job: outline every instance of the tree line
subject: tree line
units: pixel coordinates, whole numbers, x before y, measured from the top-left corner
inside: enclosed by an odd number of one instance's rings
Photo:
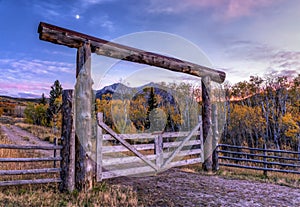
[[[262,147],[265,143],[268,148],[300,150],[300,75],[293,78],[285,76],[263,78],[256,76],[251,76],[248,81],[242,81],[232,85],[226,83],[222,91],[225,92],[223,99],[219,89],[212,90],[213,96],[213,102],[218,102],[219,116],[220,121],[219,125],[221,133],[219,142],[223,143],[253,147]],[[177,84],[173,83],[161,83],[167,93],[171,94],[175,101],[173,101],[167,96],[152,87],[146,88],[140,93],[136,91],[133,97],[127,94],[123,94],[123,98],[113,99],[111,94],[104,94],[101,98],[96,99],[95,108],[104,113],[104,121],[114,130],[119,133],[128,133],[147,132],[151,129],[151,125],[157,130],[166,132],[171,131],[187,131],[192,129],[198,122],[198,117],[201,113],[202,102],[201,95],[201,88],[192,84],[184,83]],[[48,102],[43,95],[39,104],[28,104],[25,110],[26,121],[30,123],[46,126],[60,125],[61,116],[59,112],[61,104],[61,95],[62,89],[59,81],[55,81],[51,89]]]
[[[226,91],[226,96],[225,107],[227,116],[223,133],[221,137],[221,142],[236,145],[245,145],[251,147],[262,147],[265,143],[268,148],[285,149],[300,150],[300,74],[296,77],[292,78],[287,76],[271,77],[264,78],[256,76],[251,76],[249,81],[245,81],[239,82],[231,86],[227,84]]]

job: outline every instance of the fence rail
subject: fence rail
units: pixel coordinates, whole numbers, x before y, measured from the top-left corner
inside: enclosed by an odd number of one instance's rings
[[[57,140],[55,137],[54,143],[51,147],[51,145],[47,146],[29,145],[24,145],[26,146],[21,145],[11,144],[0,144],[0,149],[5,149],[28,150],[47,150],[45,151],[53,150],[53,157],[46,157],[12,158],[0,158],[0,162],[46,162],[53,161],[53,168],[26,169],[16,170],[0,170],[0,176],[17,175],[41,174],[50,174],[59,173],[61,172],[61,168],[57,168],[56,166],[56,162],[62,160],[61,156],[57,156],[57,150],[61,150],[62,146],[57,145]],[[35,184],[54,183],[61,182],[61,178],[45,178],[43,179],[36,179],[20,180],[0,181],[0,186],[20,185],[29,184]]]
[[[300,174],[300,152],[283,150],[268,149],[258,148],[252,148],[243,146],[239,146],[224,144],[219,144],[217,149],[218,161],[218,165],[221,166],[241,168],[247,169],[260,170],[264,171],[264,173],[266,176],[268,171],[277,172],[289,173]]]

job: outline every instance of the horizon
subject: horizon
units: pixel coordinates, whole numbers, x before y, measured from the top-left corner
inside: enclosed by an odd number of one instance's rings
[[[47,2],[33,0],[25,1],[0,1],[0,9],[2,16],[0,25],[2,33],[0,53],[0,89],[0,95],[25,98],[32,97],[40,97],[42,93],[48,94],[53,83],[57,78],[64,88],[74,88],[76,50],[44,42],[39,40],[37,30],[39,22],[46,22],[107,40],[118,42],[139,48],[162,53],[210,66],[215,69],[224,71],[227,75],[226,80],[234,84],[241,81],[248,80],[251,75],[262,77],[272,75],[280,76],[284,75],[292,76],[300,73],[300,35],[299,37],[300,27],[297,21],[300,17],[299,11],[300,7],[300,1],[281,1],[259,0],[255,1],[247,0],[243,1],[227,0],[188,0],[183,3],[178,0],[173,1],[169,0],[162,2],[155,0],[147,2],[132,0],[127,1],[113,0],[77,0],[73,2],[62,2],[58,0]],[[131,79],[138,70],[145,69],[144,65],[129,64],[123,61],[115,66],[106,75],[104,70],[96,74],[95,88],[110,84],[121,79],[139,81],[141,76]],[[111,60],[107,58],[97,58],[96,64],[101,64],[105,67],[111,66]],[[173,78],[181,79],[184,75],[171,74]],[[161,42],[157,42],[156,33],[160,33]],[[167,43],[168,38],[174,38],[171,44]],[[110,82],[100,83],[104,78]],[[170,78],[167,73],[164,78]],[[180,43],[174,44],[178,39]],[[164,50],[166,46],[169,50]],[[147,81],[152,81],[150,77]],[[189,81],[189,77],[184,80]]]

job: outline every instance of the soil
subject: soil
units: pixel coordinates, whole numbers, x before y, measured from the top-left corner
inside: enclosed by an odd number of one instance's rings
[[[26,145],[48,146],[52,146],[54,145],[50,143],[42,140],[30,133],[24,130],[17,126],[13,125],[4,125],[0,124],[0,129],[7,137],[11,142],[15,144]],[[34,150],[37,152],[42,154],[46,156],[53,156],[53,150]]]
[[[142,206],[180,206],[184,207],[193,206],[239,206],[243,207],[268,206],[300,206],[300,189],[284,186],[256,181],[228,179],[219,176],[205,175],[197,173],[186,172],[179,169],[171,169],[157,176],[132,178],[133,177],[126,177],[118,178],[108,181],[110,183],[119,183],[130,186],[137,190],[141,207]]]

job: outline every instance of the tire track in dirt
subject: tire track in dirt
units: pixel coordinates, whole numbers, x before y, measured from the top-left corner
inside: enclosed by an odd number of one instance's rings
[[[24,130],[17,126],[13,125],[9,125],[9,126],[0,124],[0,128],[1,130],[7,137],[12,143],[25,146],[31,145],[44,146],[52,146],[54,145],[50,143],[42,140],[30,133]],[[37,152],[43,155],[48,157],[52,157],[53,155],[53,150],[35,150],[35,152]],[[59,150],[57,150],[57,154],[59,154]]]

